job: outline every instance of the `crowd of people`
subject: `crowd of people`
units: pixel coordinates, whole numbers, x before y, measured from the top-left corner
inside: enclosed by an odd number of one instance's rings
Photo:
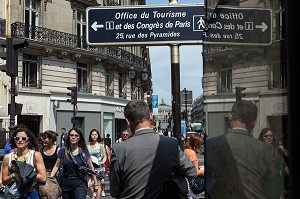
[[[13,183],[17,184],[16,197],[23,199],[39,199],[39,186],[46,183],[48,178],[56,177],[59,172],[62,177],[59,181],[63,199],[84,199],[88,197],[98,199],[105,196],[105,177],[109,176],[110,190],[110,196],[117,198],[155,198],[159,199],[170,198],[166,190],[165,183],[175,173],[185,177],[189,191],[188,198],[192,199],[199,198],[199,194],[205,190],[206,198],[283,198],[288,199],[289,184],[288,151],[286,133],[279,143],[270,128],[262,129],[258,139],[252,137],[252,131],[256,123],[257,111],[256,105],[251,102],[242,100],[236,102],[228,115],[231,126],[231,132],[215,137],[207,138],[197,133],[191,135],[185,142],[181,150],[177,139],[168,136],[173,133],[169,127],[165,134],[156,132],[150,127],[153,117],[146,103],[142,101],[131,101],[124,107],[124,114],[128,127],[122,131],[120,138],[113,144],[109,134],[104,134],[95,129],[90,130],[87,143],[81,129],[74,127],[68,131],[62,127],[60,138],[57,132],[48,130],[36,136],[25,126],[21,124],[15,126],[10,140],[5,147],[4,156],[0,174],[0,187],[10,187]],[[198,156],[205,145],[205,165],[199,165]],[[21,163],[25,163],[28,167],[23,167]]]
[[[41,198],[39,191],[39,187],[47,182],[48,177],[57,177],[56,173],[61,172],[62,179],[59,183],[62,193],[61,197],[64,199],[86,199],[87,196],[98,199],[106,194],[104,192],[105,177],[108,173],[110,160],[110,147],[104,144],[104,139],[97,129],[91,129],[89,137],[89,144],[86,144],[83,132],[78,128],[74,127],[67,132],[65,128],[62,128],[62,133],[60,137],[60,143],[57,142],[59,136],[57,132],[48,130],[36,136],[24,125],[18,123],[13,130],[10,141],[5,146],[4,156],[0,174],[1,175],[0,182],[1,187],[5,187],[5,198],[37,199]],[[8,195],[7,190],[11,188],[14,183],[16,185],[15,192]],[[26,165],[24,170],[22,163]]]

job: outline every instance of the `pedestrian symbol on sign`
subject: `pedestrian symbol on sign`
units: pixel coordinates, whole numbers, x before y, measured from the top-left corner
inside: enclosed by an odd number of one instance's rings
[[[204,15],[194,15],[193,18],[193,31],[204,31],[205,27],[205,20],[203,19],[204,17]]]

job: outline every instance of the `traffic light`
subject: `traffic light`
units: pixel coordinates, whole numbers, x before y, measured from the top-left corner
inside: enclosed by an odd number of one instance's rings
[[[6,48],[6,52],[1,52],[0,55],[1,59],[5,59],[6,61],[6,73],[7,75],[13,77],[11,76],[17,77],[18,75],[18,49],[23,48],[28,46],[28,44],[27,40],[23,39],[19,39],[7,38],[6,40],[2,40],[0,43],[1,47],[2,47]]]
[[[236,101],[238,101],[242,100],[242,97],[246,96],[246,94],[241,92],[247,88],[243,87],[236,87]]]
[[[71,87],[68,87],[66,88],[72,92],[66,94],[69,96],[71,96],[71,99],[67,99],[67,101],[74,105],[78,104],[77,103],[77,87],[75,86]]]

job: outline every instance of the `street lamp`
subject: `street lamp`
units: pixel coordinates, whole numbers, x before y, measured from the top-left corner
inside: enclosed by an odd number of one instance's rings
[[[141,100],[144,100],[143,89],[142,84],[143,86],[143,82],[149,81],[148,80],[149,76],[147,68],[145,66],[143,69],[140,73],[137,72],[133,65],[131,65],[129,69],[129,77],[134,83],[134,84],[138,89],[138,96],[140,96],[140,89],[142,94],[141,96]],[[141,81],[142,79],[142,82]]]
[[[148,71],[145,66],[142,71],[142,79],[143,81],[147,81],[149,76]]]
[[[134,79],[136,74],[135,69],[133,65],[131,65],[129,69],[129,77],[132,81]]]

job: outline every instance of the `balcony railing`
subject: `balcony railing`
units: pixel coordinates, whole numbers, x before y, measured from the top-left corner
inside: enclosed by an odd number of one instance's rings
[[[126,92],[120,92],[119,95],[120,98],[126,99]]]
[[[128,67],[132,65],[138,69],[136,70],[143,70],[143,59],[121,48],[115,47],[94,47],[88,46],[86,42],[86,38],[76,35],[36,26],[24,25],[26,23],[16,22],[12,24],[12,36],[15,38],[23,38],[29,41],[33,41],[58,47],[59,48],[81,50],[88,52],[102,59],[114,59],[115,61],[124,65],[128,65]],[[5,33],[6,21],[5,19],[0,19],[0,36],[6,37]]]
[[[6,31],[6,20],[2,19],[0,19],[0,35],[3,36],[5,35]]]
[[[113,97],[114,95],[114,90],[112,89],[107,89],[106,92],[106,96],[110,96]]]

